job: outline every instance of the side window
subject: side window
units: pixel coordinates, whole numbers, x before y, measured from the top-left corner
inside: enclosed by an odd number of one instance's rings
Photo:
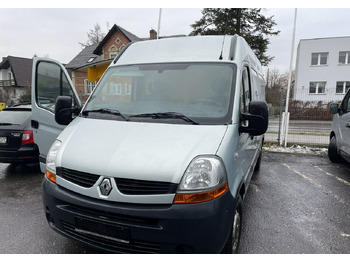
[[[54,112],[56,98],[61,95],[68,96],[72,96],[72,106],[74,106],[75,102],[73,94],[68,80],[66,76],[62,70],[59,65],[53,63],[47,62],[40,62],[37,66],[36,77],[37,75],[36,81],[37,93],[36,101],[39,106],[44,108],[50,111]]]
[[[251,92],[249,75],[248,68],[244,68],[242,75],[241,92],[241,112],[244,113],[248,113],[249,111],[249,104],[251,100]]]

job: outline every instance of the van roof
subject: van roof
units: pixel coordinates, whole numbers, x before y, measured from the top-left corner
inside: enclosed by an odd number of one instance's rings
[[[226,35],[221,35],[219,36],[205,36],[183,37],[144,41],[133,43],[125,49],[127,50],[119,55],[112,64],[119,65],[141,64],[148,63],[184,62],[234,62],[240,65],[244,60],[250,62],[253,68],[255,68],[258,72],[261,71],[261,65],[259,61],[244,39],[236,35],[232,36]]]

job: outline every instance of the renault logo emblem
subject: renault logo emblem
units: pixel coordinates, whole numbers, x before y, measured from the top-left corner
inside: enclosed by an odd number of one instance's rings
[[[99,184],[100,191],[102,195],[107,196],[109,195],[112,189],[112,185],[110,179],[108,178],[104,178],[100,185]]]

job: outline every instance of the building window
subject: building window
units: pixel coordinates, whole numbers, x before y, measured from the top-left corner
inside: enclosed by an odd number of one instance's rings
[[[343,81],[337,81],[336,88],[336,94],[344,94],[349,90],[350,86],[350,82],[348,81],[349,82]]]
[[[121,41],[119,38],[118,38],[114,41],[119,45]]]
[[[311,65],[327,65],[328,55],[328,53],[312,53],[311,61]]]
[[[123,45],[120,46],[119,51],[122,51],[125,47],[124,43]]]
[[[122,93],[122,84],[120,83],[109,83],[109,88],[111,96],[112,95],[121,95]]]
[[[125,95],[131,95],[131,85],[127,84],[124,84],[125,90]]]
[[[338,59],[339,64],[350,64],[350,51],[345,51],[347,52],[339,52],[339,61]]]
[[[116,57],[119,52],[117,48],[114,46],[112,46],[109,50],[109,58],[113,58]]]
[[[86,95],[91,93],[95,87],[96,83],[97,82],[89,82],[86,78],[84,81],[84,85],[85,93]]]
[[[326,82],[310,82],[309,89],[309,94],[325,94],[325,90]]]
[[[85,62],[90,63],[94,61],[96,57],[91,57]]]

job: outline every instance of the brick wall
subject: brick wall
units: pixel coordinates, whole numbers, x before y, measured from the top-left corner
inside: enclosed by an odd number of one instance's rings
[[[129,40],[120,32],[118,31],[113,34],[104,46],[103,49],[103,54],[101,58],[104,59],[109,59],[110,57],[110,53],[109,51],[112,46],[115,46],[120,53],[121,50],[119,49],[123,46],[126,46],[129,42]],[[120,41],[117,41],[118,37]]]
[[[81,98],[83,103],[84,102],[85,102],[88,97],[88,95],[85,95],[85,93],[84,80],[87,79],[87,72],[72,71],[72,81],[77,93]]]

